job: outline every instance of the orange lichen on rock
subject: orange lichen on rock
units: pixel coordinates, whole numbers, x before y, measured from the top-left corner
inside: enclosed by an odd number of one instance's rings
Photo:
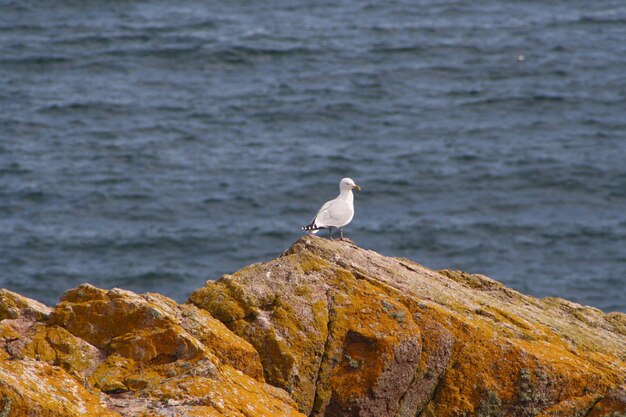
[[[66,293],[50,316],[50,324],[65,328],[71,333],[107,353],[114,353],[141,363],[165,363],[183,359],[191,359],[206,355],[214,355],[225,363],[236,367],[254,378],[262,380],[262,372],[257,353],[250,344],[231,333],[222,323],[210,316],[207,312],[188,305],[179,306],[172,300],[157,294],[138,295],[128,291],[117,289],[106,291],[87,285],[83,285]]]
[[[618,313],[605,314],[598,310],[557,299],[540,300],[520,294],[487,277],[455,271],[434,272],[406,259],[389,258],[357,247],[351,243],[306,236],[298,241],[278,259],[250,267],[206,285],[193,293],[188,301],[220,319],[233,331],[253,344],[259,353],[267,381],[289,391],[303,412],[312,416],[478,416],[569,416],[621,412],[621,397],[614,392],[626,378],[626,354],[625,315]]]
[[[328,299],[324,287],[319,287],[317,282],[309,279],[296,262],[291,265],[299,270],[300,275],[296,282],[290,282],[287,276],[277,279],[283,286],[271,286],[273,274],[282,274],[287,271],[267,269],[263,276],[258,274],[258,265],[244,268],[240,273],[257,278],[255,292],[249,292],[237,282],[237,276],[224,276],[219,286],[207,286],[192,295],[199,305],[208,307],[213,316],[222,320],[230,329],[250,342],[259,353],[266,380],[270,383],[286,390],[291,393],[294,399],[311,407],[314,400],[316,388],[316,376],[320,366],[328,333]],[[286,287],[298,286],[298,291],[288,291]],[[308,267],[314,268],[312,261]]]
[[[139,295],[123,290],[102,290],[89,285],[83,285],[65,294],[60,303],[46,317],[32,314],[30,319],[10,318],[0,321],[1,372],[14,375],[0,383],[0,399],[4,394],[11,409],[24,411],[21,415],[71,415],[178,416],[198,415],[217,416],[300,416],[287,393],[264,383],[259,355],[249,343],[238,337],[207,312],[190,305],[179,305],[166,297],[156,294]],[[45,375],[53,375],[61,385],[42,382]],[[71,392],[63,391],[71,386]]]
[[[83,415],[87,416],[120,417],[119,414],[106,408],[103,401],[97,394],[93,394],[71,376],[59,368],[40,361],[14,359],[16,360],[0,360],[0,416],[40,416],[73,417]]]
[[[210,285],[192,294],[191,301],[208,308],[217,317],[238,317],[228,310],[243,310],[240,305],[252,307],[253,314],[224,322],[231,328],[251,342],[259,351],[268,382],[288,390],[301,406],[301,412],[321,414],[329,407],[329,411],[349,415],[397,406],[418,364],[420,352],[419,329],[413,322],[410,312],[401,304],[386,295],[366,281],[357,279],[351,272],[331,264],[316,256],[304,253],[290,255],[274,263],[290,265],[288,270],[269,265],[266,273],[259,275],[257,270],[246,269],[221,281],[221,285]],[[240,285],[232,285],[241,275],[252,281],[244,294]],[[356,379],[361,382],[345,384],[343,380],[352,381]],[[296,270],[301,276],[291,275]]]

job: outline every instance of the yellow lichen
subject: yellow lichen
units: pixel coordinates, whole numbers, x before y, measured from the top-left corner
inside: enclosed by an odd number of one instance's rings
[[[298,296],[303,297],[309,297],[312,293],[312,292],[311,288],[306,285],[298,285],[295,289],[294,293]]]
[[[303,273],[307,274],[320,271],[329,267],[329,263],[323,259],[317,256],[307,253],[300,254],[299,265]]]

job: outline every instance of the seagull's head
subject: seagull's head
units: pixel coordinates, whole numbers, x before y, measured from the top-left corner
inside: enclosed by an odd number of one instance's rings
[[[355,182],[350,178],[343,178],[340,183],[340,191],[347,190],[345,191],[354,190],[360,191],[361,187],[355,184]]]

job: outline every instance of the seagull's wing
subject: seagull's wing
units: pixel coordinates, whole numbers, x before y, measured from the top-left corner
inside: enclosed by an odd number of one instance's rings
[[[335,199],[326,202],[318,212],[314,220],[315,225],[318,227],[326,227],[330,226],[335,227],[340,227],[350,220],[353,213],[346,201],[342,199]]]

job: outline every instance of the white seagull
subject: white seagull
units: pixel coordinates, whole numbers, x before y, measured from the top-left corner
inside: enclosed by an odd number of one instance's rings
[[[356,185],[354,181],[350,178],[343,178],[340,182],[339,186],[340,192],[336,198],[325,203],[318,212],[309,225],[302,227],[302,230],[309,231],[314,234],[323,229],[329,229],[330,235],[332,241],[332,228],[339,228],[342,240],[344,239],[343,234],[343,227],[350,223],[354,215],[354,197],[352,190],[361,190],[360,186]]]

